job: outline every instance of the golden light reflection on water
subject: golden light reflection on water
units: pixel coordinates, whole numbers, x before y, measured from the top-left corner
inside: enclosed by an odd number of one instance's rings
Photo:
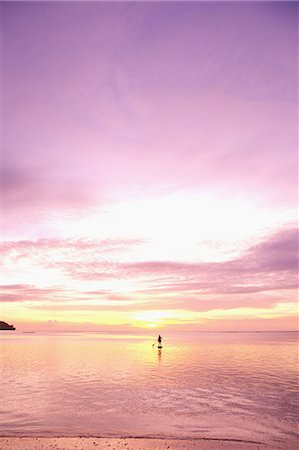
[[[244,438],[244,423],[247,438],[261,441],[270,434],[270,439],[291,440],[296,417],[294,399],[297,377],[297,334],[279,333],[252,334],[182,333],[163,335],[163,349],[153,347],[156,336],[91,333],[62,333],[38,335],[4,334],[0,336],[2,352],[2,395],[6,409],[1,414],[1,433],[7,435],[22,433],[76,435],[80,434],[105,435],[168,435],[179,437],[198,437],[203,436],[233,438]]]

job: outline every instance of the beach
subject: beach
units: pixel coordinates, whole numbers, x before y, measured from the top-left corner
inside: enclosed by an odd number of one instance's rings
[[[168,450],[226,450],[276,450],[282,448],[255,442],[250,442],[238,440],[206,439],[161,439],[139,438],[104,438],[82,437],[67,438],[63,437],[49,438],[39,438],[20,437],[16,438],[0,438],[0,450],[95,450]],[[284,447],[284,450],[295,450],[291,447]]]

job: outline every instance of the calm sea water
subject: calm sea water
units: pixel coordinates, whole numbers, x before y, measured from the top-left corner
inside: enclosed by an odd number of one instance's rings
[[[0,431],[1,436],[35,435],[44,436],[54,435],[128,436],[143,436],[241,439],[269,443],[285,448],[296,448],[298,441],[297,428],[296,390],[298,362],[297,347],[298,333],[174,333],[165,335],[163,350],[152,348],[153,336],[92,333],[46,333],[24,334],[17,332],[1,332],[0,337],[1,386]]]

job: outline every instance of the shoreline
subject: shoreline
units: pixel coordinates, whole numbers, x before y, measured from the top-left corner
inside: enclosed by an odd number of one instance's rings
[[[268,444],[251,441],[231,439],[211,438],[185,439],[138,438],[105,438],[85,437],[0,437],[0,450],[166,450],[237,450],[275,450],[282,449],[282,447]],[[284,447],[283,450],[295,450],[294,447]]]

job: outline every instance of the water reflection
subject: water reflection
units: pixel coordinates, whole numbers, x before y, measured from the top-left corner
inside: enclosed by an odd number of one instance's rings
[[[161,349],[158,349],[158,361],[159,367],[161,365],[162,351]]]

